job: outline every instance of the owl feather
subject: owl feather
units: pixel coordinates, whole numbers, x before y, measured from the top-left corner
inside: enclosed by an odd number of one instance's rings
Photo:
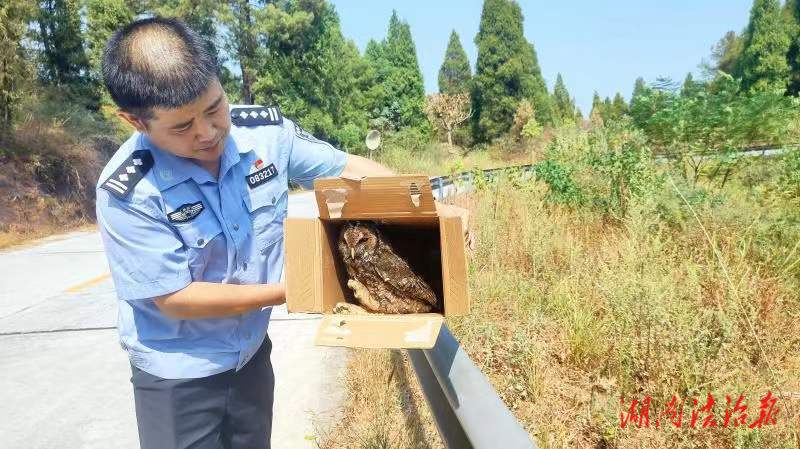
[[[350,279],[356,283],[347,282],[356,292],[356,301],[368,311],[380,313],[419,313],[430,312],[436,306],[437,298],[430,286],[417,274],[413,271],[406,261],[395,252],[390,242],[386,240],[375,224],[370,222],[349,222],[343,226],[339,237],[338,248]],[[357,282],[360,289],[354,288]]]

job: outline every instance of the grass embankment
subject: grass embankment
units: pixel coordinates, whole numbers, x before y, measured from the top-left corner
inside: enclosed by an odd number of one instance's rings
[[[473,303],[470,316],[447,320],[451,330],[541,448],[575,447],[580,448],[800,448],[800,256],[800,206],[770,189],[777,161],[755,162],[720,189],[717,182],[691,187],[668,179],[657,194],[630,203],[623,219],[585,207],[575,208],[548,203],[547,188],[539,183],[503,183],[476,193],[468,200],[480,246],[470,258],[470,279]],[[407,370],[400,357],[381,351],[355,351],[347,384],[351,395],[343,423],[321,447],[389,448],[440,447],[423,401],[403,399],[418,394],[415,380],[387,382],[389,369]],[[759,399],[769,391],[778,397],[776,423],[759,429],[723,427],[727,394],[734,400],[745,394],[748,425],[759,416]],[[652,397],[649,428],[620,427],[621,399],[624,395],[628,407],[632,398]],[[665,422],[656,430],[654,424],[673,395],[686,399],[681,429]],[[700,428],[708,413],[700,413],[695,429],[690,428],[691,413],[706,404],[708,393],[714,397],[717,428]]]
[[[24,110],[29,112],[11,131],[5,139],[0,139],[0,237],[0,249],[57,233],[80,229],[94,222],[94,188],[102,166],[118,147],[123,138],[123,126],[115,120],[112,109],[90,114],[83,106],[69,104],[59,99],[58,92],[43,91],[38,96],[30,98]]]
[[[430,142],[429,137],[424,136],[413,130],[404,130],[392,134],[388,134],[379,150],[374,156],[376,160],[399,173],[408,174],[423,174],[431,176],[449,175],[478,168],[483,169],[518,164],[531,164],[531,153],[519,151],[505,151],[507,147],[497,146],[486,149],[475,149],[471,150],[456,146],[451,148],[446,144]],[[518,150],[514,144],[513,150]]]

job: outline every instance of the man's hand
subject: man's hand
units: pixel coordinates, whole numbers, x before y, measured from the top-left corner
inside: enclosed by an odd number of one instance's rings
[[[477,243],[469,227],[469,210],[461,207],[436,201],[436,206],[437,214],[447,216],[457,216],[461,217],[462,229],[464,237],[465,245],[468,251],[472,252],[476,249]]]

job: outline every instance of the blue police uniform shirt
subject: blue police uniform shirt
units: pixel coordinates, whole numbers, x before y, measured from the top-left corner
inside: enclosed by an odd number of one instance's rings
[[[283,222],[287,212],[289,180],[311,189],[314,178],[340,175],[346,163],[346,153],[312,137],[289,119],[278,117],[281,123],[250,126],[232,126],[224,144],[218,180],[194,162],[156,148],[144,134],[136,133],[121,146],[102,172],[97,188],[96,210],[98,223],[118,297],[118,327],[121,343],[135,367],[162,378],[197,378],[244,367],[265,338],[271,311],[270,307],[231,317],[184,320],[167,317],[157,307],[153,298],[180,290],[193,281],[239,284],[275,283],[280,280],[284,262],[283,239]],[[275,119],[277,108],[268,108],[269,116]],[[149,170],[142,177],[140,168],[148,166]]]

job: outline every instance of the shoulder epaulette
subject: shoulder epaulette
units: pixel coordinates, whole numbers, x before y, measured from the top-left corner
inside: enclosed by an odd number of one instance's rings
[[[240,107],[231,109],[231,120],[233,125],[238,126],[250,126],[277,125],[281,124],[283,120],[280,110],[278,106],[270,107]]]
[[[147,173],[152,167],[154,162],[150,151],[146,150],[138,150],[133,152],[107,180],[101,184],[101,188],[105,189],[120,199],[124,199],[135,186]]]

